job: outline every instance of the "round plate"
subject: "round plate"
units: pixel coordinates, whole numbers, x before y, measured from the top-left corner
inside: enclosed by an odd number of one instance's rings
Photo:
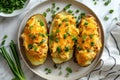
[[[18,46],[20,54],[22,58],[25,63],[29,68],[32,71],[36,74],[46,79],[53,80],[74,80],[82,77],[86,75],[95,68],[95,67],[99,61],[102,54],[104,43],[104,36],[102,26],[98,18],[93,11],[83,4],[74,0],[50,0],[43,2],[35,6],[29,11],[28,12],[25,16],[20,25],[19,31],[18,34]],[[86,67],[81,67],[71,59],[71,60],[62,64],[57,65],[58,68],[56,69],[54,68],[54,64],[52,60],[51,61],[51,56],[48,56],[46,62],[42,65],[35,67],[31,66],[26,58],[26,57],[21,46],[22,46],[21,42],[20,37],[22,33],[26,23],[29,18],[33,15],[38,13],[42,13],[41,14],[46,11],[46,9],[50,8],[52,7],[52,3],[55,3],[56,6],[60,7],[59,11],[58,12],[62,10],[67,4],[72,4],[71,8],[69,9],[74,10],[74,13],[77,9],[81,11],[79,12],[84,12],[88,14],[90,14],[95,17],[97,21],[100,28],[100,32],[102,33],[100,33],[102,40],[102,45],[103,45],[100,52],[99,52],[94,60],[91,65],[90,65]],[[51,21],[52,20],[51,17],[51,13],[49,13],[51,12],[47,13],[46,21],[47,19],[47,21]],[[67,74],[66,67],[70,67],[72,70],[72,74],[71,72],[68,76]],[[45,68],[47,68],[51,69],[52,72],[50,74],[46,74]]]

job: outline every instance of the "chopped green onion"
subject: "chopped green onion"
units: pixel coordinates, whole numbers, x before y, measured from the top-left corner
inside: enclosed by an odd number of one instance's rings
[[[104,4],[106,6],[110,4],[111,2],[111,0],[107,0]]]
[[[91,42],[91,46],[94,46],[94,42]]]
[[[110,12],[109,13],[111,14],[115,11],[112,9],[108,11]]]
[[[79,50],[81,50],[81,47],[79,46],[76,48]]]
[[[34,44],[29,44],[28,47],[30,49],[32,49],[33,45]]]
[[[72,10],[68,10],[68,14],[69,12],[70,14],[74,12]]]
[[[76,10],[75,13],[79,13],[79,10]]]
[[[65,52],[68,52],[69,51],[69,47],[65,47]]]
[[[106,21],[110,18],[107,16],[105,16],[104,19]]]
[[[68,38],[67,37],[67,34],[64,34],[64,39]]]
[[[82,38],[84,40],[88,37],[85,35],[83,35]]]
[[[57,52],[60,53],[61,51],[61,49],[59,45],[57,48]]]
[[[72,69],[70,67],[66,67],[66,71],[70,73],[72,73]]]
[[[47,13],[45,12],[43,12],[43,16],[46,17],[47,15]]]
[[[61,8],[57,7],[56,10],[59,10]]]
[[[59,38],[55,38],[55,41],[58,42],[59,42]]]
[[[44,24],[41,20],[40,22],[40,25],[43,26],[44,26]]]
[[[50,12],[50,8],[49,7],[46,11],[46,12]]]
[[[86,22],[85,21],[84,26],[87,26],[88,24],[88,22]]]
[[[62,9],[65,11],[70,8],[72,4],[68,4]]]
[[[16,46],[13,40],[10,42],[10,49],[13,57],[12,58],[10,54],[9,54],[4,46],[0,48],[0,53],[4,58],[7,62],[11,70],[15,77],[12,79],[21,80],[26,80],[25,77],[25,76],[22,70],[19,57],[17,51]]]

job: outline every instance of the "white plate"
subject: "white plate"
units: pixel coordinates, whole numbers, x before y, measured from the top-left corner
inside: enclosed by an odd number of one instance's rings
[[[23,12],[24,12],[30,1],[31,0],[27,0],[26,3],[25,3],[23,8],[21,9],[16,10],[9,14],[1,12],[0,11],[0,16],[5,17],[11,17],[16,16]]]
[[[86,75],[95,68],[95,67],[99,61],[102,54],[103,48],[102,46],[102,48],[100,52],[92,63],[92,64],[87,67],[81,67],[72,60],[74,59],[72,59],[69,61],[59,65],[57,66],[60,67],[61,65],[61,69],[56,69],[53,67],[54,63],[52,61],[50,56],[48,56],[47,60],[44,64],[37,67],[32,67],[26,59],[26,58],[23,51],[21,47],[20,40],[20,36],[25,26],[26,22],[30,17],[31,16],[34,14],[41,13],[41,14],[47,10],[45,9],[52,7],[52,3],[55,2],[53,3],[57,4],[55,5],[60,7],[60,10],[58,11],[61,11],[65,5],[70,4],[68,3],[72,4],[72,5],[71,9],[73,10],[77,10],[77,9],[81,10],[81,12],[85,11],[87,13],[92,15],[96,18],[98,23],[100,27],[102,39],[103,46],[104,46],[104,36],[102,26],[99,20],[93,11],[91,10],[86,6],[81,3],[74,0],[50,0],[39,4],[34,7],[29,11],[28,12],[22,21],[20,25],[19,31],[18,34],[18,45],[19,51],[23,60],[29,68],[32,71],[36,74],[46,79],[53,80],[74,80],[82,77]],[[67,77],[65,77],[66,73],[67,73],[65,69],[66,67],[70,67],[72,69],[72,73]],[[45,71],[43,70],[46,68],[50,68],[52,71],[53,72],[47,75]],[[49,21],[51,20],[51,13],[48,13],[46,18],[48,22]],[[62,71],[62,75],[59,75],[59,72]]]

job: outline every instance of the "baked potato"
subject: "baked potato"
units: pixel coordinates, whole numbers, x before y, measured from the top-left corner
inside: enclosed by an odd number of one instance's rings
[[[55,16],[51,24],[49,34],[50,35],[49,38],[49,47],[53,62],[56,64],[59,64],[67,61],[71,59],[73,55],[74,46],[75,42],[77,39],[78,33],[79,35],[79,31],[76,27],[76,19],[70,14],[66,12],[62,11],[57,14]]]
[[[25,50],[25,54],[27,58],[31,63],[31,64],[36,66],[44,63],[46,59],[48,51],[48,35],[47,37],[48,30],[45,18],[43,15],[39,14],[34,14],[36,15],[31,16],[27,22],[24,29],[23,34],[22,32],[21,37],[23,41],[23,46]]]
[[[91,64],[91,63],[95,58],[97,54],[100,50],[102,46],[100,32],[99,25],[98,25],[96,20],[93,16],[89,15],[84,16],[81,20],[78,29],[79,27],[79,33],[78,37],[77,42],[75,53],[76,60],[79,65],[82,66],[87,66]]]

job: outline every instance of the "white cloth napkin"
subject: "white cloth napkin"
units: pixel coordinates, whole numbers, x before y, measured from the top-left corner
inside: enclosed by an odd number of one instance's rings
[[[101,61],[100,65],[95,68],[91,73],[86,76],[88,77],[85,77],[78,80],[120,80],[120,26],[116,26],[118,25],[114,26],[114,28],[110,31],[106,37],[106,41],[105,46],[101,60]]]

